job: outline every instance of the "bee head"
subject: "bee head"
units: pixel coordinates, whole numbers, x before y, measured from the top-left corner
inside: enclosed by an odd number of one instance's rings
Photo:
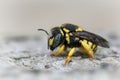
[[[61,29],[58,27],[54,27],[56,28],[51,29],[51,32],[52,34],[48,40],[48,48],[50,48],[50,50],[53,50],[61,44],[63,43],[64,39],[63,33]]]

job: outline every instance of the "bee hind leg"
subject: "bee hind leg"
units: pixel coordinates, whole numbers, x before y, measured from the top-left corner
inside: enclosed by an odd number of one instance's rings
[[[91,45],[88,44],[86,40],[80,40],[80,42],[83,48],[86,52],[89,57],[93,59],[95,59],[94,55],[94,51],[91,49]]]

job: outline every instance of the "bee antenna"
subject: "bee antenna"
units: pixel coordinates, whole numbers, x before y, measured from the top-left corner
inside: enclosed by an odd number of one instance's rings
[[[49,34],[46,30],[42,29],[38,29],[38,31],[44,31],[49,37]]]

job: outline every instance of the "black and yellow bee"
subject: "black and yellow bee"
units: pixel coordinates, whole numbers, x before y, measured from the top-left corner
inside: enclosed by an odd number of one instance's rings
[[[75,53],[76,49],[76,48],[80,48],[85,51],[88,56],[93,59],[94,59],[94,54],[97,49],[97,45],[98,46],[109,48],[109,46],[108,41],[103,38],[100,36],[84,30],[80,27],[76,25],[70,24],[62,24],[61,26],[55,27],[51,29],[51,31],[52,35],[49,37],[48,42],[48,49],[49,47],[51,51],[52,49],[52,51],[59,46],[60,47],[58,51],[55,53],[50,55],[53,57],[53,56],[57,56],[59,55],[68,48],[72,48],[71,49],[69,52],[64,65],[65,67],[68,64],[71,59],[72,55]],[[48,35],[50,34],[45,30],[43,29],[37,29],[40,30],[45,31]]]

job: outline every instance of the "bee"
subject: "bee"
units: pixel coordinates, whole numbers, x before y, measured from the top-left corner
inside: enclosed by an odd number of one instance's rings
[[[97,46],[106,47],[104,48],[109,48],[109,44],[107,40],[102,37],[98,35],[84,30],[79,26],[72,24],[66,23],[64,24],[63,24],[59,26],[55,27],[51,29],[51,35],[52,33],[51,37],[48,32],[46,30],[42,29],[38,29],[39,31],[43,31],[46,32],[47,35],[49,35],[48,44],[48,48],[53,51],[54,50],[58,47],[59,47],[58,51],[57,51],[53,54],[51,54],[52,57],[60,55],[64,50],[65,52],[67,48],[70,48],[70,50],[64,64],[65,67],[68,64],[71,59],[72,55],[75,53],[76,49],[76,48],[80,48],[84,51],[85,51],[88,56],[93,59],[95,59],[94,54],[96,52],[97,48]]]

